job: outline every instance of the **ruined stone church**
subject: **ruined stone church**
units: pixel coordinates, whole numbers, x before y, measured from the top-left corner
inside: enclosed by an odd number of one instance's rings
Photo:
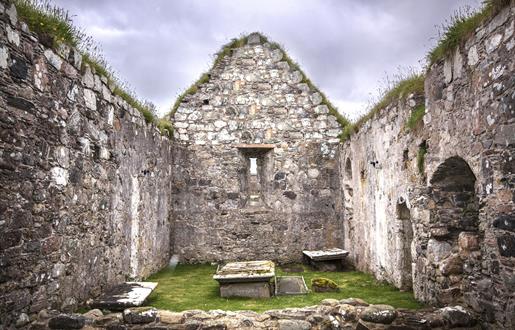
[[[344,142],[339,138],[345,123],[320,90],[316,89],[282,49],[256,32],[244,38],[245,44],[228,47],[203,80],[181,99],[170,117],[175,129],[173,139],[163,135],[115,92],[107,79],[83,62],[81,54],[72,47],[50,48],[19,20],[12,2],[1,0],[0,5],[0,328],[11,329],[23,313],[34,320],[41,310],[50,309],[71,312],[106,289],[128,280],[145,278],[166,266],[173,254],[184,264],[268,259],[281,263],[300,262],[305,249],[343,248],[349,251],[348,265],[404,290],[412,290],[418,300],[434,306],[462,305],[476,315],[482,328],[515,328],[515,113],[514,36],[515,8],[512,3],[479,28],[451,53],[427,69],[424,92],[403,95],[376,113]],[[424,106],[423,120],[412,129],[405,125],[414,111]]]

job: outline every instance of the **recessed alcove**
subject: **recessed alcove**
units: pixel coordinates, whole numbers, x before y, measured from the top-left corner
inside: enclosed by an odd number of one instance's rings
[[[245,198],[242,202],[242,207],[265,207],[268,205],[267,200],[268,193],[270,189],[267,184],[267,178],[271,176],[273,165],[273,153],[269,152],[276,146],[272,144],[238,144],[237,147],[242,160],[240,174],[240,191]]]

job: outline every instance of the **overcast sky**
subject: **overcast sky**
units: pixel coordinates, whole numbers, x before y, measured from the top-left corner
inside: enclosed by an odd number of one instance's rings
[[[283,45],[293,59],[297,61],[306,73],[342,112],[353,118],[365,110],[369,100],[375,97],[386,76],[393,76],[402,68],[423,66],[426,52],[437,42],[438,28],[458,8],[468,6],[475,8],[480,7],[480,0],[251,0],[55,0],[56,4],[68,10],[74,17],[74,22],[92,36],[101,47],[105,57],[121,78],[130,84],[138,96],[156,104],[160,114],[167,112],[178,94],[196,80],[201,73],[209,69],[213,56],[225,42],[244,33],[261,31],[271,39]]]

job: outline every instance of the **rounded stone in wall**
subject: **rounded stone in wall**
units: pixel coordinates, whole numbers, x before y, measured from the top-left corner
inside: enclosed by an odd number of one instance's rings
[[[244,142],[248,142],[253,140],[253,136],[251,132],[247,130],[243,130],[241,134],[241,140]]]

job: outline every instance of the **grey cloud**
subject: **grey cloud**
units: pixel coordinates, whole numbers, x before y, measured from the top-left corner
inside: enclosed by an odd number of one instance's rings
[[[385,74],[394,74],[398,67],[418,67],[429,49],[436,42],[437,28],[459,7],[466,6],[479,7],[480,0],[461,0],[457,1],[439,0],[373,0],[369,1],[347,0],[342,1],[288,0],[235,1],[221,0],[208,1],[196,0],[180,0],[176,1],[154,0],[143,1],[127,0],[122,2],[115,0],[56,0],[57,4],[75,14],[74,20],[101,44],[106,58],[124,80],[128,81],[139,95],[156,103],[161,113],[165,113],[179,92],[188,87],[211,63],[213,55],[223,43],[245,32],[260,31],[282,44],[316,84],[336,103],[346,107],[339,110],[353,117],[363,109],[363,105],[377,90]]]

